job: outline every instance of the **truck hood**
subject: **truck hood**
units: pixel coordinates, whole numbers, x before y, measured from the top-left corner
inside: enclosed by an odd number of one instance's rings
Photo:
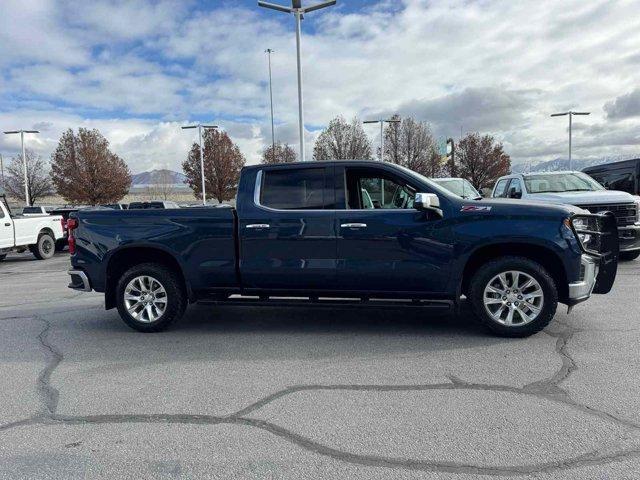
[[[635,200],[633,196],[626,192],[605,190],[596,190],[598,191],[578,192],[539,193],[533,194],[529,194],[528,198],[537,201],[576,205],[610,204],[629,203]]]
[[[463,202],[463,208],[466,206],[491,207],[491,211],[495,213],[506,213],[508,214],[520,212],[533,213],[537,212],[542,213],[556,213],[562,216],[567,216],[580,213],[583,214],[590,212],[572,204],[540,201],[527,199],[523,200],[502,198],[490,198],[492,199],[472,200]]]

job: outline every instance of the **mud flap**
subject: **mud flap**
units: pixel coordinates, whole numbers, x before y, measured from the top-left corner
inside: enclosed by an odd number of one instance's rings
[[[607,212],[598,214],[601,232],[599,269],[594,288],[592,293],[599,294],[606,294],[611,290],[615,280],[617,272],[619,251],[619,242],[616,218],[612,212]]]

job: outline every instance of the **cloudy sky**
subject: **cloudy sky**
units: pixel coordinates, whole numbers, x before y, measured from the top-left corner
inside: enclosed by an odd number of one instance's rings
[[[591,111],[591,116],[578,118],[574,130],[574,158],[640,156],[640,0],[503,0],[338,0],[338,6],[309,14],[303,22],[303,39],[306,124],[309,152],[316,134],[336,114],[371,118],[398,112],[430,122],[436,135],[456,136],[471,131],[493,134],[502,141],[515,162],[538,162],[567,155],[567,118],[549,118],[550,113],[571,109]],[[270,141],[266,48],[273,48],[274,94],[277,139],[297,146],[297,112],[294,23],[292,16],[258,8],[255,0],[122,0],[106,1],[2,0],[0,23],[0,129],[37,128],[43,133],[28,138],[28,145],[48,158],[63,129],[85,127],[99,128],[135,173],[163,166],[178,170],[194,137],[178,128],[189,122],[216,122],[236,140],[250,164],[258,161],[261,149]],[[17,153],[18,138],[1,135],[0,152],[6,157]],[[375,126],[366,126],[373,141],[378,141]]]

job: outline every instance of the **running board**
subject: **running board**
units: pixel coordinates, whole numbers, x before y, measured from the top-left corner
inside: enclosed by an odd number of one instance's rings
[[[395,308],[399,307],[406,308],[430,308],[444,310],[450,310],[453,306],[453,302],[449,300],[401,299],[355,298],[311,297],[293,297],[232,295],[226,299],[206,298],[199,299],[197,303],[203,304],[226,305],[262,306],[285,307],[316,306],[327,307],[353,308],[372,307]]]

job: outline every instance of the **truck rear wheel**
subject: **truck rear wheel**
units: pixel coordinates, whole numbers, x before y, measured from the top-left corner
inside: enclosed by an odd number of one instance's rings
[[[538,332],[547,326],[555,314],[557,308],[558,298],[557,288],[552,277],[539,263],[523,257],[510,256],[488,262],[477,270],[471,280],[470,300],[474,312],[481,322],[497,335],[508,337],[526,337]]]
[[[7,254],[0,254],[0,262],[4,260],[6,258]]]
[[[160,264],[154,263],[145,263],[133,267],[126,271],[118,281],[116,292],[117,300],[117,309],[123,321],[133,329],[143,332],[156,332],[164,330],[174,321],[181,317],[185,310],[187,303],[186,296],[181,286],[178,276],[172,271]]]
[[[38,260],[44,260],[52,258],[55,253],[55,241],[51,234],[44,232],[39,235],[37,242],[35,245],[30,246],[30,250],[33,254]]]

